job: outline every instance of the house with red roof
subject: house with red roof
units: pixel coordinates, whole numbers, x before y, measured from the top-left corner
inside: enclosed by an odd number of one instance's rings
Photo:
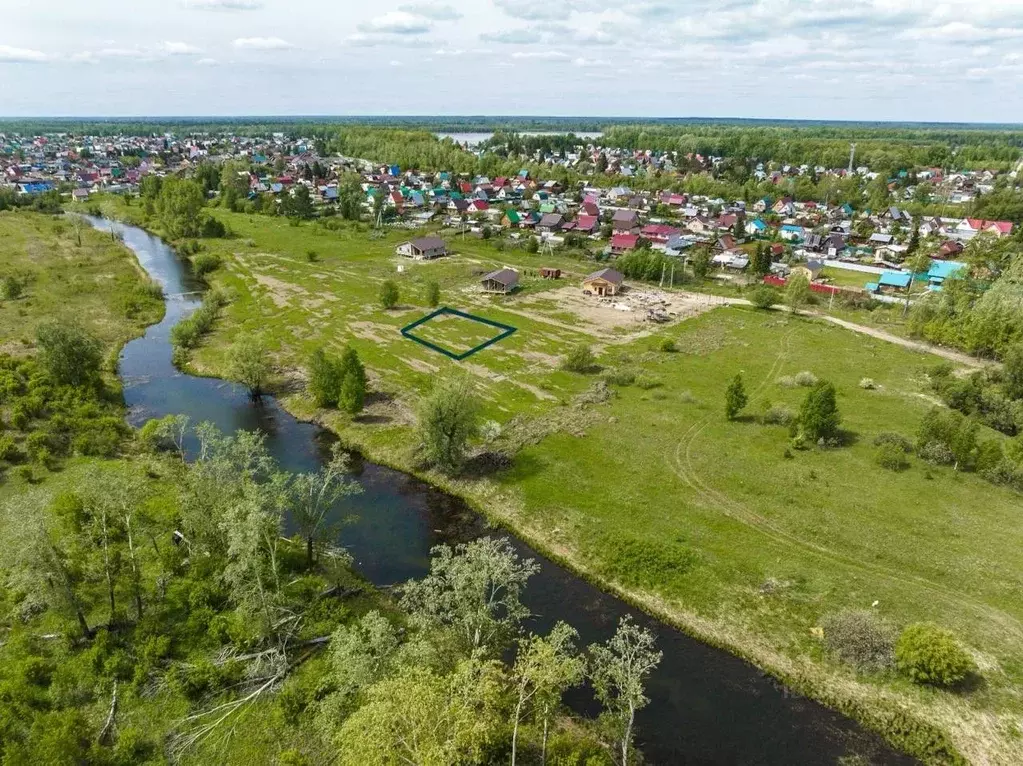
[[[666,244],[672,237],[681,233],[680,229],[664,224],[648,224],[641,229],[640,235],[655,244]]]
[[[596,233],[599,229],[599,220],[598,216],[581,214],[577,218],[575,222],[575,231],[589,235]]]
[[[638,243],[639,236],[634,234],[614,234],[611,239],[611,251],[615,254],[622,254],[635,249]]]
[[[992,221],[980,219],[966,218],[959,225],[956,229],[956,234],[962,238],[969,239],[981,233],[990,233],[1000,237],[1012,235],[1013,227],[1013,223],[1005,221]]]

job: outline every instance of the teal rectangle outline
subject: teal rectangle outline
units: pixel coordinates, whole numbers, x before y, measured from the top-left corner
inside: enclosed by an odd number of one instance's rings
[[[517,331],[515,327],[448,307],[441,307],[430,314],[402,328],[400,332],[406,338],[457,361],[461,361],[508,337]],[[461,354],[457,354],[445,348],[417,336],[412,331],[441,315],[449,315],[456,316],[490,326],[503,331],[498,335]]]

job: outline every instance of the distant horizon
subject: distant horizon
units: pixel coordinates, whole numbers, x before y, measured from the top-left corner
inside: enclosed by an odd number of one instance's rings
[[[391,121],[415,124],[472,121],[503,123],[529,122],[546,123],[601,122],[618,125],[652,123],[710,124],[749,123],[785,125],[911,126],[928,127],[998,128],[1023,129],[1023,122],[1003,121],[946,121],[924,120],[717,116],[709,115],[668,116],[664,115],[562,114],[410,113],[359,113],[355,114],[279,113],[262,114],[256,113],[210,114],[190,114],[74,114],[30,115],[0,115],[0,123],[25,122],[40,122],[147,123],[160,124],[218,122],[247,124],[264,121],[286,124],[290,122],[323,122],[356,123],[360,121],[383,123]],[[464,132],[487,132],[468,129]]]

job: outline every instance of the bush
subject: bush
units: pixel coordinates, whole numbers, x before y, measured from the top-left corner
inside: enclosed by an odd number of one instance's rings
[[[441,291],[438,282],[431,280],[425,286],[424,296],[426,305],[432,308],[439,306],[441,298]]]
[[[580,344],[572,349],[562,361],[561,368],[565,370],[584,374],[592,371],[596,366],[596,362],[595,357],[590,347],[585,344]]]
[[[771,309],[775,304],[779,302],[779,296],[777,292],[769,287],[765,286],[761,286],[753,290],[748,294],[748,298],[753,306],[758,309],[765,310]]]
[[[398,286],[393,280],[386,280],[381,286],[379,297],[380,304],[384,309],[389,310],[395,308],[398,304],[400,297]]]
[[[862,378],[858,384],[861,389],[868,390],[875,390],[877,386],[874,380],[870,378]]]
[[[608,384],[625,387],[633,385],[636,381],[636,374],[629,370],[614,369],[604,374],[604,378]]]
[[[953,465],[955,462],[955,454],[944,444],[937,442],[928,442],[919,448],[918,453],[921,459],[936,465]]]
[[[896,630],[872,611],[857,610],[840,612],[826,617],[822,622],[824,633],[824,643],[827,651],[843,662],[862,672],[877,672],[893,667],[895,660],[894,649],[896,637]]]
[[[677,352],[677,345],[673,339],[669,338],[663,338],[659,346],[660,351],[667,353],[672,353]]]
[[[908,438],[897,433],[889,432],[883,432],[874,437],[873,444],[878,447],[885,445],[892,445],[907,454],[913,452],[913,444]]]
[[[895,647],[895,658],[898,669],[916,683],[944,687],[955,686],[977,670],[973,660],[957,641],[952,633],[933,624],[919,623],[908,626],[901,634]]]
[[[307,261],[310,263],[314,263],[318,261],[319,257],[318,253],[315,250],[309,249],[306,254]]]
[[[794,381],[797,386],[804,387],[810,387],[814,386],[818,383],[818,379],[812,372],[806,371],[801,371],[794,377]]]
[[[194,275],[199,278],[201,278],[217,270],[221,264],[221,260],[219,256],[211,253],[200,253],[192,258],[191,262]]]
[[[879,446],[876,451],[875,456],[875,460],[878,465],[889,470],[898,472],[904,470],[910,466],[909,461],[904,450],[893,444],[887,443]]]
[[[8,462],[15,462],[20,455],[14,437],[8,434],[0,435],[0,460]]]
[[[773,406],[766,410],[762,417],[762,423],[772,425],[790,425],[793,421],[796,415],[790,410],[781,406]]]

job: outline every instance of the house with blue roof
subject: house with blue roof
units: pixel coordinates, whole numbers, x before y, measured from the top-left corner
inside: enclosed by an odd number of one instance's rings
[[[929,286],[933,291],[939,289],[945,280],[959,276],[965,276],[968,267],[964,263],[952,261],[933,261],[926,275]]]
[[[763,220],[756,218],[746,223],[745,228],[746,233],[751,236],[763,236],[767,234],[769,227]]]
[[[877,282],[873,282],[865,284],[865,289],[873,293],[880,293],[889,294],[908,290],[912,281],[912,274],[905,272],[886,270],[881,273]]]
[[[783,239],[790,241],[801,241],[805,236],[805,231],[803,227],[792,224],[785,224],[780,229],[779,235]]]

